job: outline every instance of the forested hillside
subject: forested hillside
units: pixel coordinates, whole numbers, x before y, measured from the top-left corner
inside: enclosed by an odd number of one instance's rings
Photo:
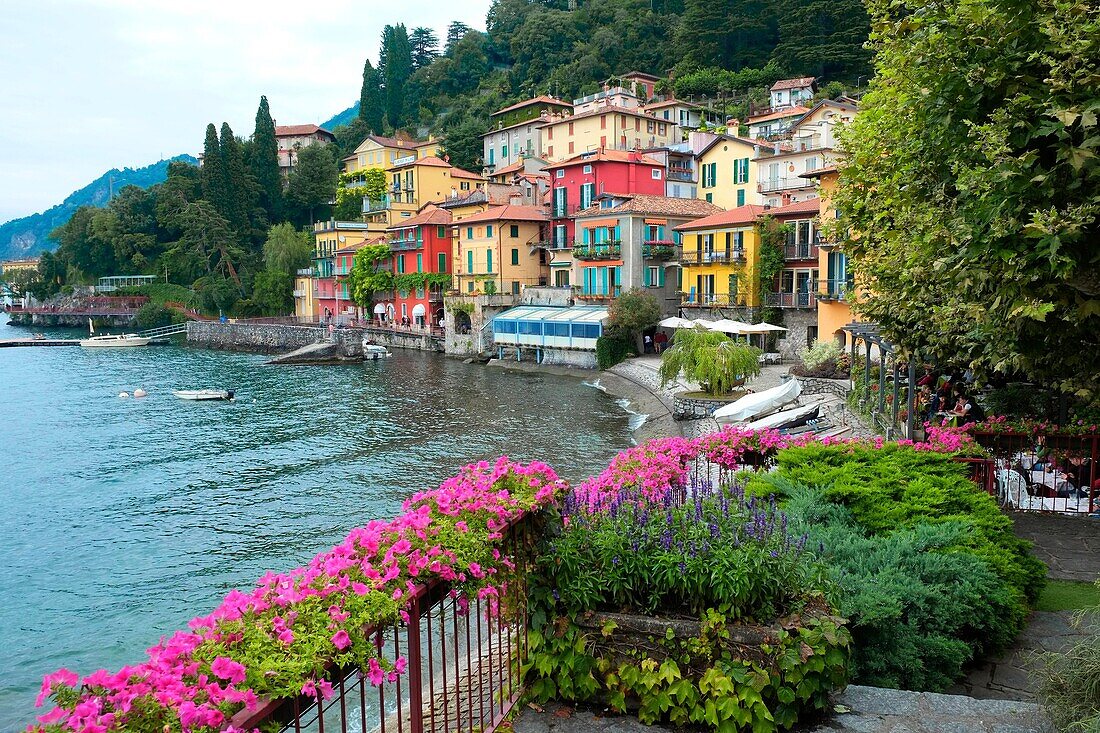
[[[868,19],[861,0],[508,0],[495,0],[488,14],[485,33],[452,22],[445,39],[438,39],[431,29],[400,24],[385,27],[378,62],[366,61],[357,118],[336,130],[343,152],[358,143],[369,132],[386,132],[401,128],[444,133],[453,163],[476,170],[481,146],[478,136],[486,130],[489,113],[519,99],[546,93],[566,99],[597,91],[603,81],[632,70],[675,77],[670,90],[682,97],[718,97],[743,105],[773,80],[787,76],[815,76],[827,81],[858,82],[869,74]]]
[[[0,225],[0,260],[33,256],[56,247],[57,243],[49,237],[50,232],[67,221],[75,210],[84,205],[99,206],[106,204],[112,192],[116,193],[128,185],[144,189],[166,180],[169,163],[179,161],[196,165],[197,160],[190,155],[181,155],[137,169],[112,169],[87,185],[70,194],[63,202],[43,212],[13,220]]]

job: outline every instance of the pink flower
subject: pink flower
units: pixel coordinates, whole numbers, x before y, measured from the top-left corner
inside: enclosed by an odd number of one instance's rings
[[[226,657],[217,657],[211,665],[211,672],[220,679],[226,680],[235,685],[243,682],[246,676],[246,671],[244,665]]]
[[[343,650],[350,646],[352,642],[348,634],[345,630],[341,630],[332,636],[331,640],[338,650]]]

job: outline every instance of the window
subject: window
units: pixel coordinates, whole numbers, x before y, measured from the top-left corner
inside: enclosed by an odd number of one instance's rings
[[[808,172],[817,169],[818,166],[816,157],[811,157],[806,160],[805,165],[805,171]]]
[[[646,286],[653,288],[660,287],[660,277],[661,267],[652,266],[647,268],[647,273]]]
[[[519,265],[519,248],[511,248],[511,265]]]
[[[555,225],[554,247],[566,247],[567,228],[566,225]]]
[[[511,291],[513,295],[520,295],[520,289],[521,285],[519,281],[512,281],[511,286]]]
[[[567,189],[563,188],[556,188],[554,191],[554,195],[553,216],[558,218],[567,216]]]
[[[398,265],[398,273],[400,274],[405,272],[405,255],[398,255],[397,261]]]
[[[495,149],[490,147],[489,154],[488,165],[495,165]]]
[[[518,330],[520,335],[542,335],[542,321],[518,321]]]
[[[423,253],[417,253],[417,272],[423,272]]]
[[[739,188],[736,193],[736,206],[740,207],[745,205],[745,189]]]
[[[607,123],[606,115],[601,115],[600,120],[600,125],[601,129],[606,129],[607,125],[606,123]]]
[[[467,291],[471,294],[474,290],[475,283],[473,281],[469,281],[467,284]]]
[[[708,192],[705,196],[705,200],[709,203],[713,203],[713,194]]]
[[[437,256],[437,273],[446,273],[447,269],[447,262],[446,253],[440,251]]]
[[[570,323],[548,322],[544,322],[544,333],[546,336],[557,337],[563,337],[568,338],[570,331]]]
[[[575,146],[574,142],[570,141],[568,144],[568,153],[572,155],[575,151]]]
[[[573,136],[574,132],[574,122],[570,121],[568,124],[568,134]]]
[[[510,238],[519,238],[519,226],[514,224],[510,226]]]
[[[583,174],[591,174],[593,169],[591,164],[587,164],[585,165],[584,165],[582,170]]]
[[[739,184],[748,183],[749,177],[749,158],[742,158],[734,161],[733,180],[733,184]]]
[[[661,169],[657,168],[653,168],[651,171],[651,175],[654,180],[660,180],[662,177],[662,173]]]
[[[601,149],[606,147],[607,141],[607,140],[606,136],[601,136],[600,141],[600,147]]]
[[[547,149],[547,156],[552,159],[554,155],[554,149],[553,145],[549,145]]]
[[[493,259],[492,255],[493,253],[491,249],[486,250],[487,273],[493,273]]]
[[[731,302],[736,300],[738,293],[738,275],[734,274],[730,274],[728,282],[728,290]]]
[[[467,250],[467,274],[472,274],[474,271],[474,254],[472,250]]]
[[[491,225],[487,225],[486,228],[486,232],[485,237],[489,238],[493,237],[493,226]]]
[[[565,174],[565,172],[564,168],[556,169],[555,176],[558,179],[563,179]]]
[[[592,205],[594,198],[594,183],[586,183],[581,186],[580,191],[581,198],[580,205],[582,209],[587,208]]]
[[[553,127],[547,127],[547,139],[549,140],[553,140]]]
[[[495,333],[510,334],[516,334],[517,330],[517,322],[508,320],[494,319],[493,324]]]
[[[664,136],[666,133],[667,126],[662,123],[658,125],[658,134]]]
[[[437,226],[437,238],[441,239],[446,238],[446,226]]]
[[[702,165],[702,186],[705,188],[711,188],[716,186],[717,163],[711,163]]]
[[[506,160],[508,157],[508,145],[506,144],[502,146],[501,151],[501,155],[502,159]]]
[[[467,240],[472,240],[473,238],[473,227],[467,227],[466,230],[466,236]]]
[[[651,134],[654,133],[656,124],[654,121],[650,120],[647,123],[647,132]]]

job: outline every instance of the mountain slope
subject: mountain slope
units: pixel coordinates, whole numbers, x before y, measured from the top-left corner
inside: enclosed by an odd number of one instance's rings
[[[337,126],[349,123],[358,115],[359,106],[359,102],[355,102],[352,106],[335,115],[319,126],[331,131]]]
[[[28,257],[56,248],[57,243],[49,238],[49,233],[55,228],[65,223],[76,209],[85,205],[103,206],[107,203],[111,190],[116,192],[128,185],[134,185],[146,189],[166,179],[168,163],[176,161],[198,164],[197,159],[189,155],[180,155],[137,169],[112,169],[87,185],[69,195],[63,202],[43,212],[9,221],[0,226],[0,260]]]

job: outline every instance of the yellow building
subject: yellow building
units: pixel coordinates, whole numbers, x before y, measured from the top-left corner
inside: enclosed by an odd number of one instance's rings
[[[37,270],[39,263],[39,258],[23,259],[16,260],[0,261],[0,275],[8,274],[20,270]]]
[[[760,242],[756,219],[765,212],[763,206],[746,205],[715,214],[675,227],[681,236],[682,247],[681,264],[681,290],[684,294],[682,308],[755,308],[761,305],[761,287],[758,275]]]
[[[439,139],[431,139],[424,141],[405,140],[377,135],[369,135],[355,150],[352,154],[343,159],[344,172],[351,172],[373,168],[389,170],[400,161],[414,154],[418,158],[438,156],[442,151]]]
[[[509,293],[517,295],[528,286],[546,285],[549,277],[548,259],[544,245],[546,239],[549,216],[542,207],[507,204],[491,207],[486,210],[455,221],[453,226],[454,238],[452,251],[455,287],[460,294],[481,293]]]
[[[818,255],[818,272],[825,276],[819,277],[817,291],[817,313],[818,333],[820,338],[833,338],[843,345],[849,345],[847,335],[841,328],[855,320],[849,303],[854,294],[852,273],[848,263],[846,254],[840,251],[834,239],[821,239]],[[805,173],[806,178],[817,179],[820,204],[819,222],[835,221],[837,215],[832,203],[832,195],[836,188],[838,180],[838,172],[835,165]]]
[[[758,172],[756,159],[759,155],[760,146],[756,141],[724,135],[718,137],[705,147],[698,155],[699,186],[697,196],[724,209],[732,209],[747,205],[763,204],[757,185]]]
[[[539,131],[543,157],[549,162],[559,162],[578,154],[599,149],[634,150],[664,147],[682,142],[679,127],[673,122],[661,120],[638,109],[608,105],[570,116],[552,117]]]
[[[307,320],[314,320],[320,315],[315,297],[313,273],[312,267],[299,270],[295,279],[293,293],[295,308],[294,314],[298,319]]]
[[[426,203],[436,203],[460,196],[483,186],[486,180],[480,175],[457,168],[433,155],[421,157],[411,155],[397,160],[388,172],[388,185],[387,189],[390,226],[398,224],[402,218],[412,218]]]

